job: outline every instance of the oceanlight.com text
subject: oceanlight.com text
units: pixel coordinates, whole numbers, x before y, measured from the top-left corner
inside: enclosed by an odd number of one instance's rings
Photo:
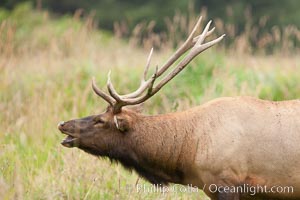
[[[238,186],[221,186],[214,184],[210,184],[209,186],[208,184],[208,190],[212,193],[238,193],[243,194],[241,193],[246,193],[253,196],[259,193],[275,193],[273,194],[280,193],[292,193],[295,191],[294,190],[293,186],[273,186],[269,187],[265,185],[258,185],[252,186],[254,185],[245,184]],[[207,186],[206,184],[203,188],[204,190]]]

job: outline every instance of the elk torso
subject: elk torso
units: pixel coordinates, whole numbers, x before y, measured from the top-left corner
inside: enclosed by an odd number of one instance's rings
[[[296,189],[300,189],[300,100],[276,102],[259,100],[251,97],[237,97],[235,98],[221,98],[184,112],[150,117],[146,117],[149,125],[144,130],[150,130],[144,140],[140,140],[142,147],[137,145],[139,152],[146,148],[148,152],[144,152],[150,160],[157,161],[156,168],[180,174],[174,181],[171,177],[168,181],[186,184],[192,184],[201,188],[206,184],[232,185],[237,186],[243,184],[267,186],[294,186],[295,193],[281,195],[300,195]],[[278,197],[281,194],[274,194]]]

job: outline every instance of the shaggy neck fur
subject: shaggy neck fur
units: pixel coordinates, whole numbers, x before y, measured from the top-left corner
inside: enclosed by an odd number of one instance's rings
[[[142,177],[154,184],[167,184],[170,182],[184,184],[185,175],[191,173],[198,143],[194,133],[195,128],[193,124],[195,119],[193,112],[189,111],[186,111],[181,113],[151,116],[147,116],[131,113],[132,123],[131,130],[128,131],[121,140],[117,141],[105,152],[96,150],[95,148],[81,147],[80,148],[85,151],[96,156],[107,157],[113,162],[119,162],[126,168],[129,170],[134,170]]]
[[[191,116],[186,117],[192,113],[183,112],[176,115],[172,114],[153,116],[137,116],[133,124],[134,124],[133,131],[129,132],[126,138],[124,136],[124,148],[116,148],[107,155],[111,159],[119,162],[128,169],[132,169],[136,170],[138,174],[154,184],[166,184],[170,182],[177,183],[182,183],[186,172],[193,163],[196,151],[196,146],[193,132],[194,128]],[[191,121],[187,121],[188,118]]]

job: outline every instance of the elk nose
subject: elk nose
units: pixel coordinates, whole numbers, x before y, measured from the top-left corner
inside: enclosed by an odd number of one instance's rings
[[[57,126],[59,127],[57,128],[62,128],[65,123],[66,122],[63,121],[59,122]]]

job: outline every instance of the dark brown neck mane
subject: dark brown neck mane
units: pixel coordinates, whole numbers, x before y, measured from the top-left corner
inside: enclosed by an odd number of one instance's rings
[[[191,117],[187,117],[186,115],[191,113],[184,112],[176,115],[172,114],[152,116],[139,116],[135,121],[133,131],[124,134],[129,134],[124,139],[124,146],[110,149],[110,151],[103,154],[89,149],[82,149],[87,152],[97,156],[101,156],[108,157],[113,162],[121,163],[128,170],[134,170],[142,177],[154,184],[167,184],[170,182],[177,183],[181,183],[184,178],[185,173],[184,169],[188,168],[192,164],[196,150],[196,144],[194,144],[193,133],[194,128],[187,119],[191,120]]]

